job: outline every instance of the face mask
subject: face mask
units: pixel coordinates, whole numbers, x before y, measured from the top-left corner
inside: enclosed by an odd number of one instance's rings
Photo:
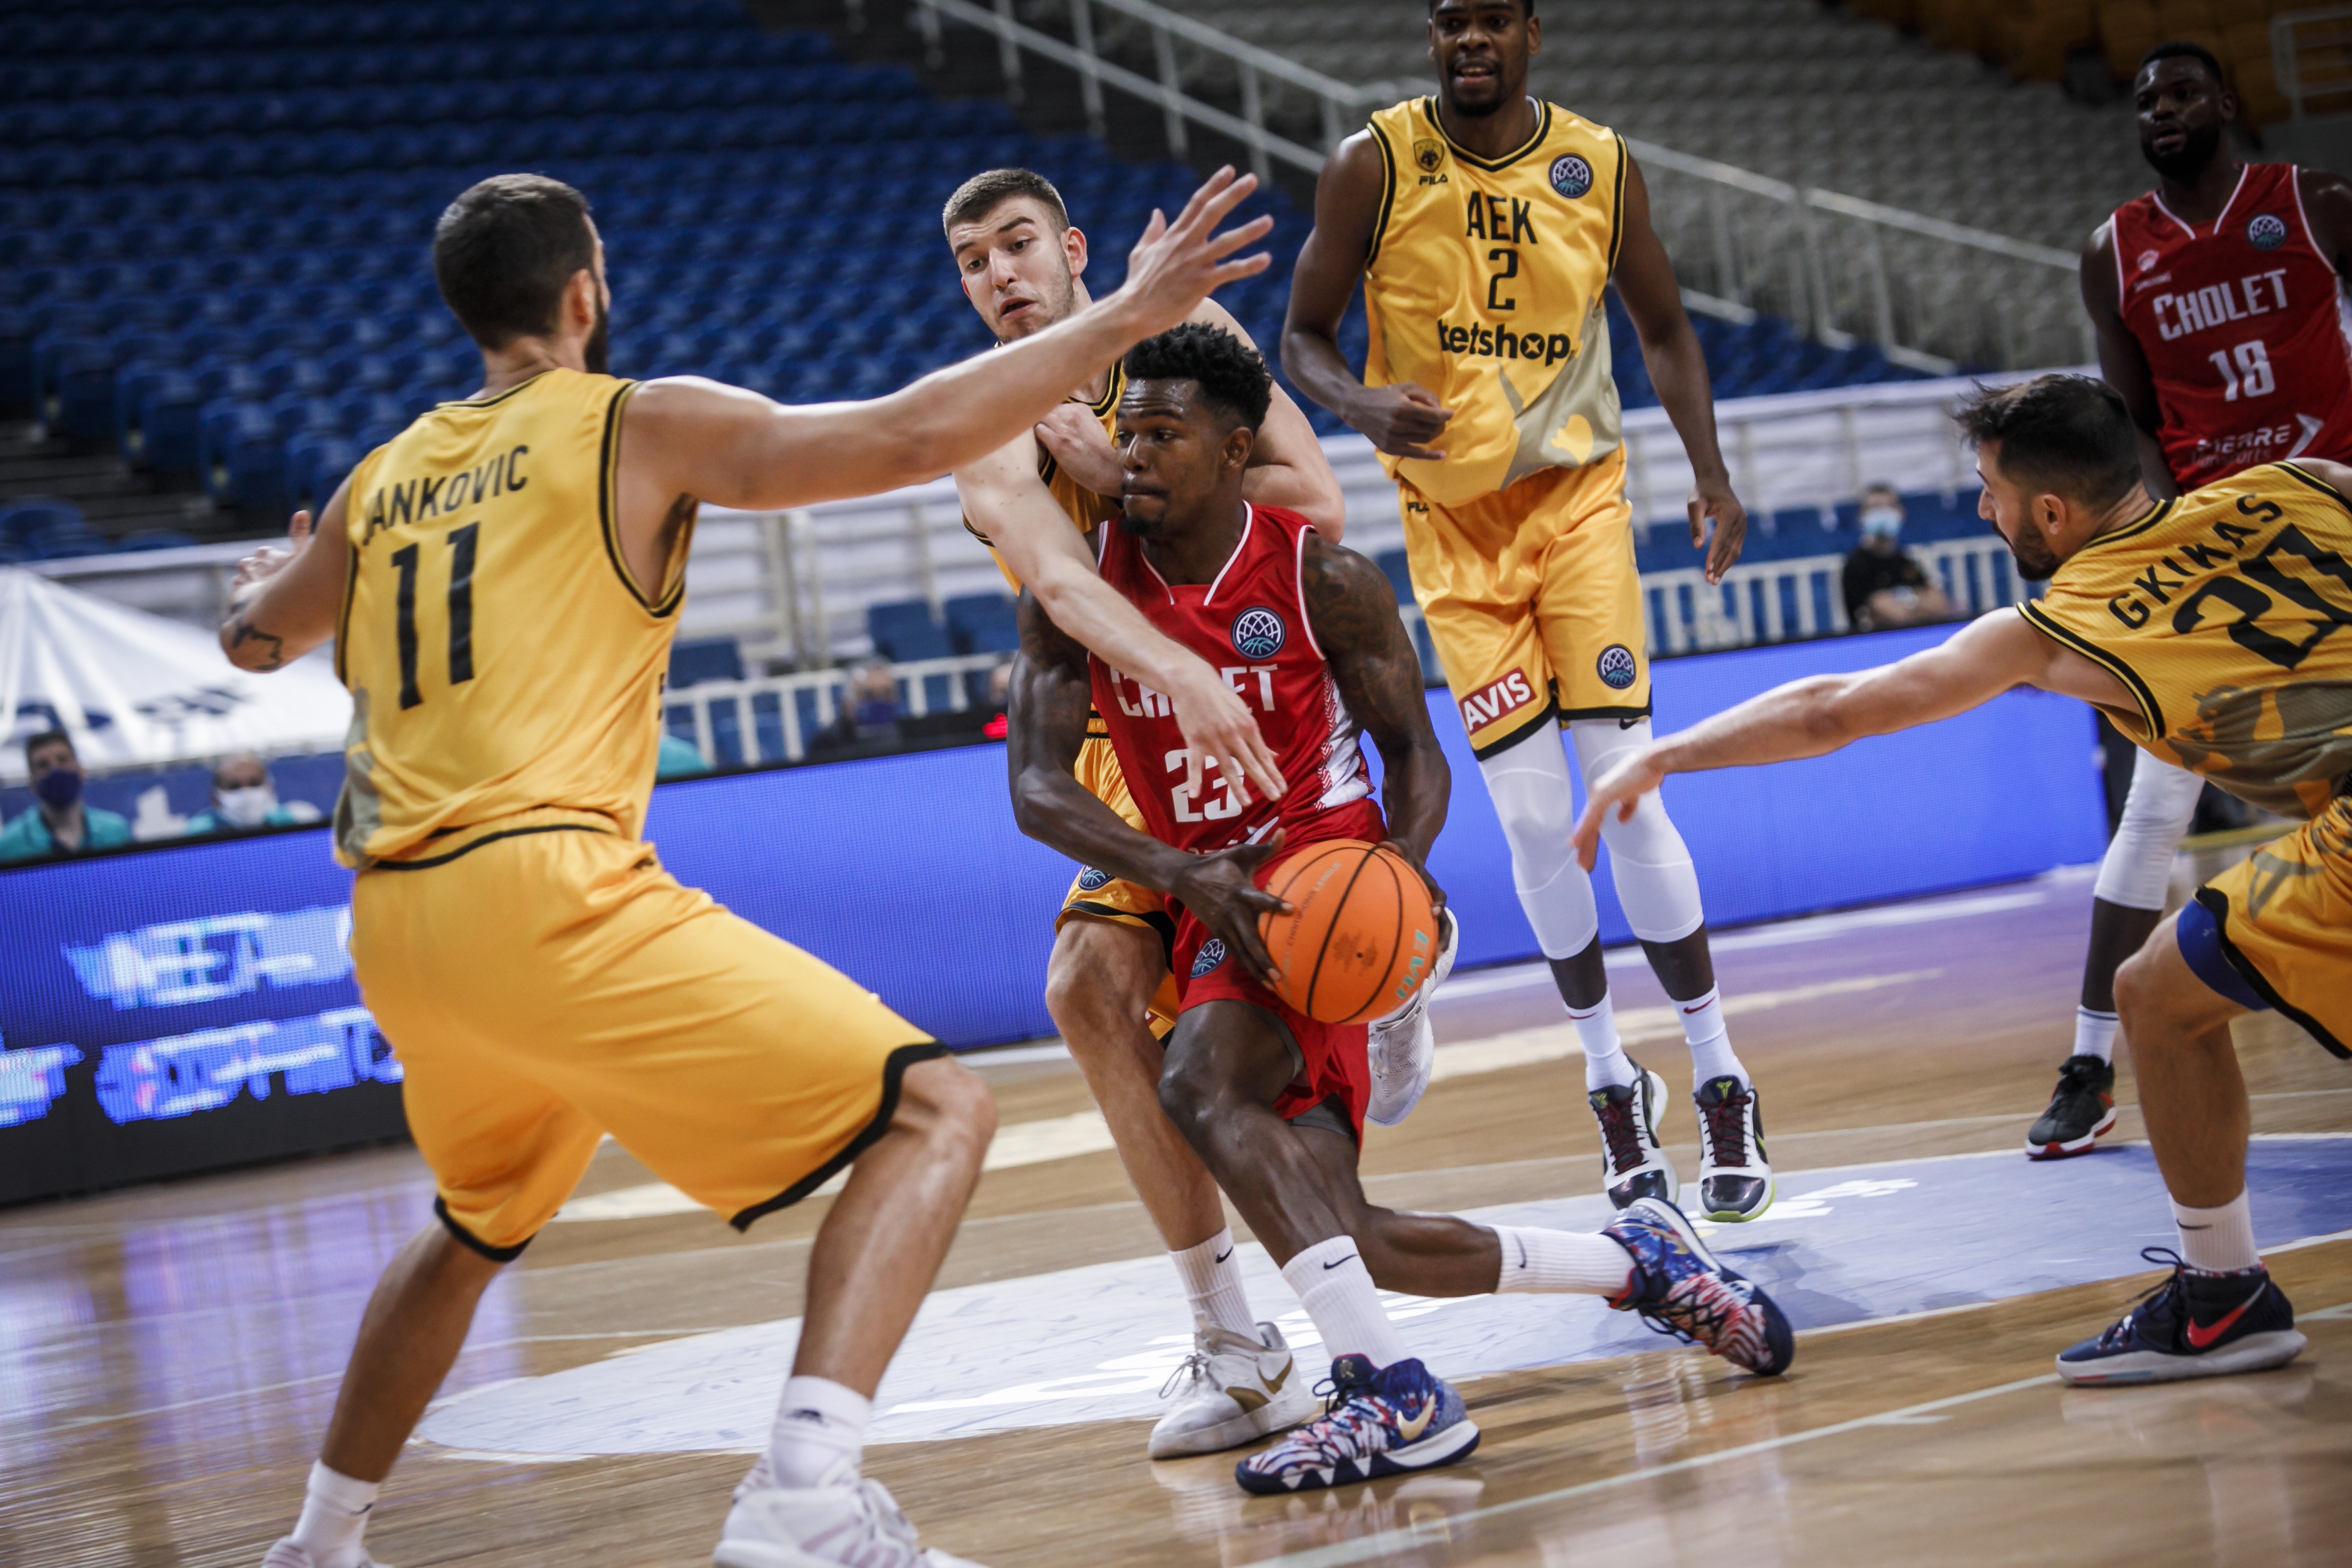
[[[266,784],[215,792],[215,801],[221,816],[232,825],[242,827],[251,827],[264,825],[269,813],[277,805],[273,786]]]
[[[1861,529],[1864,534],[1892,539],[1899,535],[1904,519],[1901,511],[1886,508],[1874,508],[1862,512],[1860,518]]]
[[[53,808],[61,810],[72,805],[79,800],[82,791],[83,776],[77,769],[59,768],[44,774],[35,785],[35,790],[41,800]]]

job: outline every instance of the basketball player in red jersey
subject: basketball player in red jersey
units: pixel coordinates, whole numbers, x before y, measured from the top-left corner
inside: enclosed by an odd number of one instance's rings
[[[2151,496],[2168,499],[2262,464],[2299,457],[2352,463],[2352,342],[2347,342],[2345,279],[2352,273],[2352,185],[2340,176],[2283,163],[2244,164],[2229,155],[2224,136],[2238,110],[2214,56],[2192,42],[2168,42],[2148,51],[2135,79],[2140,149],[2161,184],[2119,209],[2089,237],[2082,260],[2082,294],[2097,332],[2103,377],[2122,394],[2138,428],[2143,473]],[[2126,806],[2099,871],[2074,1043],[2047,1110],[2026,1136],[2028,1156],[2045,1160],[2088,1152],[2114,1123],[2115,974],[2161,920],[2175,849],[2190,825],[2202,784],[2191,773],[2138,753]]]
[[[1356,1166],[1370,1080],[1366,1027],[1318,1024],[1282,1003],[1256,921],[1287,907],[1259,886],[1277,849],[1332,839],[1383,840],[1418,869],[1444,818],[1450,773],[1429,720],[1419,668],[1384,575],[1365,558],[1323,541],[1301,516],[1244,500],[1242,480],[1273,384],[1257,354],[1215,327],[1189,323],[1140,344],[1128,357],[1116,425],[1125,510],[1098,535],[1102,575],[1160,632],[1212,662],[1251,704],[1287,784],[1279,799],[1246,796],[1213,773],[1196,792],[1187,782],[1168,699],[1086,652],[1024,595],[1009,732],[1015,816],[1025,833],[1076,858],[1166,894],[1178,916],[1174,958],[1181,996],[1159,1091],[1163,1108],[1282,1268],[1333,1358],[1328,1413],[1236,1465],[1244,1489],[1273,1494],[1361,1481],[1459,1461],[1479,1440],[1456,1393],[1410,1355],[1379,1304],[1378,1288],[1436,1297],[1517,1290],[1598,1293],[1759,1373],[1782,1371],[1793,1348],[1788,1322],[1761,1289],[1715,1262],[1681,1213],[1660,1198],[1635,1201],[1599,1236],[1504,1226],[1375,1208],[1362,1194]],[[1129,826],[1076,779],[1090,710],[1100,712],[1149,834]],[[1381,751],[1390,820],[1384,822],[1360,747],[1367,733]]]

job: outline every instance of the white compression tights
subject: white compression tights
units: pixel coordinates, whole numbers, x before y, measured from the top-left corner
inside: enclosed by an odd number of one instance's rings
[[[1576,862],[1569,837],[1576,817],[1575,794],[1564,747],[1544,728],[1479,764],[1511,851],[1516,889],[1546,957],[1562,960],[1584,950],[1598,934],[1598,911],[1590,880]],[[1620,902],[1635,934],[1645,942],[1668,942],[1686,937],[1704,922],[1698,886],[1688,852],[1657,795],[1646,797],[1630,822],[1607,821],[1602,829]],[[1581,769],[1588,781],[1608,766],[1619,751],[1648,742],[1652,730],[1647,719],[1622,731],[1614,720],[1574,721],[1570,728]]]
[[[2102,861],[2095,889],[2097,899],[2132,909],[2161,910],[2165,904],[2174,853],[2191,823],[2203,784],[2199,776],[2139,751],[2133,757],[2134,773],[2121,818]]]

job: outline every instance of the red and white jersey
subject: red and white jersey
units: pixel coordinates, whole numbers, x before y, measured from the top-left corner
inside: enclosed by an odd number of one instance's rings
[[[2118,208],[2111,219],[2123,321],[2139,343],[2151,370],[2161,409],[2159,438],[2168,466],[2183,491],[2223,479],[2244,468],[2301,456],[2352,461],[2352,310],[2335,268],[2312,238],[2294,164],[2247,164],[2236,190],[2216,220],[2202,231],[2179,219],[2153,192]]]
[[[1280,825],[1290,845],[1344,837],[1377,841],[1386,835],[1360,743],[1360,731],[1315,639],[1302,595],[1300,561],[1313,525],[1287,510],[1251,505],[1238,546],[1212,583],[1170,585],[1146,559],[1142,546],[1114,521],[1102,530],[1101,574],[1162,634],[1209,661],[1251,709],[1289,787],[1278,804],[1253,790],[1244,805],[1212,762],[1197,797],[1186,788],[1186,747],[1169,699],[1095,658],[1090,660],[1094,703],[1108,729],[1129,790],[1152,836],[1176,847],[1204,853],[1262,839]]]

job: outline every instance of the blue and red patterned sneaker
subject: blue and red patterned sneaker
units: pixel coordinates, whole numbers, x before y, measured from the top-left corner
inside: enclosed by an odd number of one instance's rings
[[[2293,1360],[2306,1345],[2305,1336],[2294,1329],[2293,1308],[2263,1268],[2220,1273],[2193,1270],[2169,1248],[2144,1248],[2143,1258],[2173,1267],[2173,1276],[2102,1334],[2072,1346],[2055,1358],[2057,1373],[2071,1384],[2158,1383],[2271,1369]]]
[[[1602,1232],[1627,1249],[1634,1266],[1625,1290],[1607,1301],[1612,1309],[1638,1311],[1654,1330],[1699,1344],[1745,1370],[1767,1376],[1784,1373],[1793,1356],[1793,1331],[1784,1314],[1759,1287],[1722,1264],[1708,1251],[1680,1210],[1657,1198],[1643,1198],[1623,1210]]]
[[[1407,1359],[1376,1370],[1363,1357],[1349,1354],[1333,1360],[1325,1415],[1286,1434],[1281,1441],[1236,1463],[1235,1479],[1244,1490],[1261,1495],[1275,1495],[1353,1484],[1384,1477],[1423,1470],[1462,1460],[1476,1447],[1480,1435],[1453,1387],[1428,1373],[1420,1359]]]

